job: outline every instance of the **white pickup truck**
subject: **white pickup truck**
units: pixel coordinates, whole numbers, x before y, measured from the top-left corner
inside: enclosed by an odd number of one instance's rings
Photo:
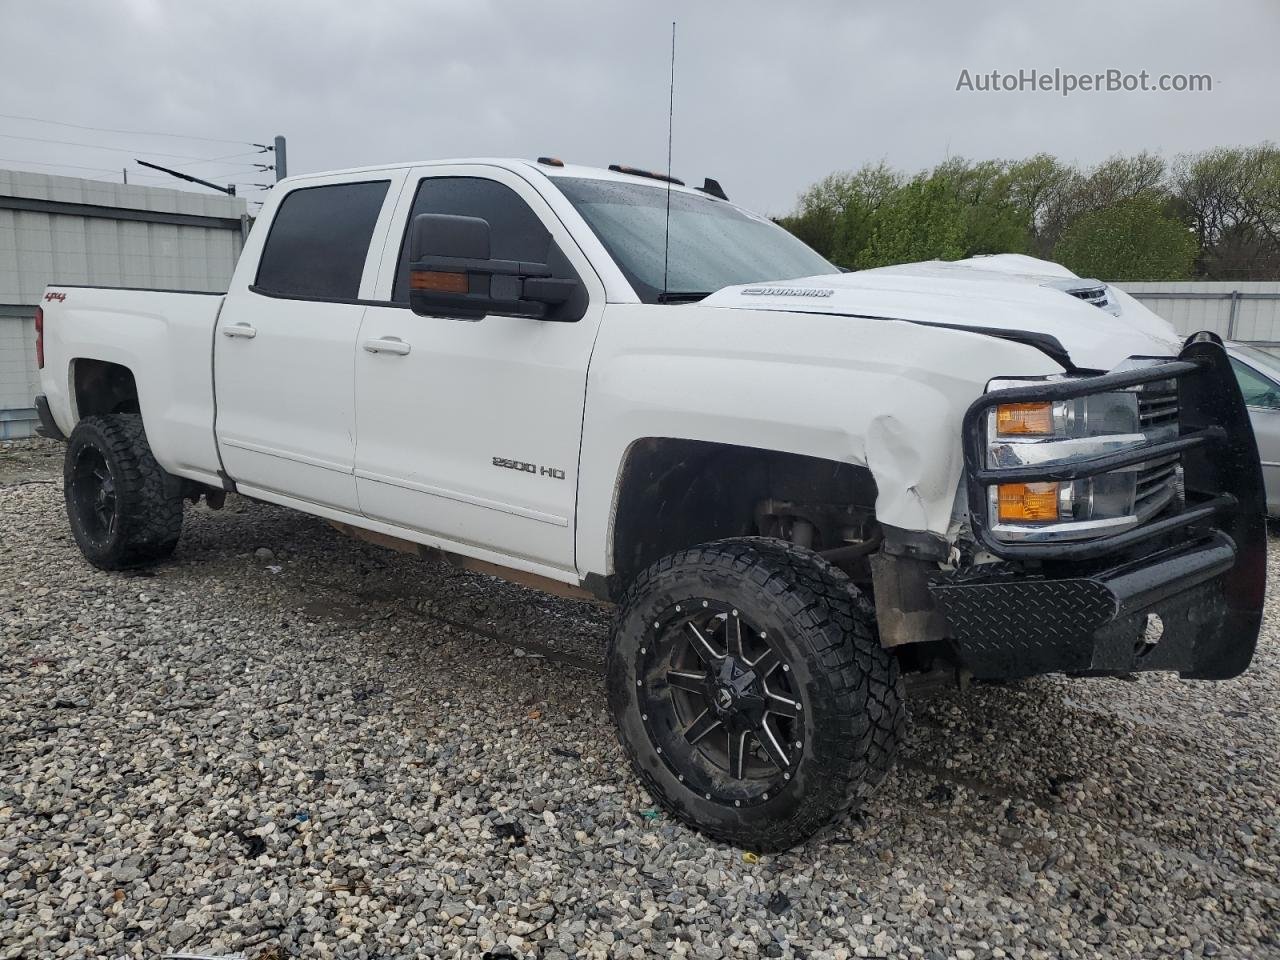
[[[185,502],[237,493],[326,518],[350,532],[556,592],[617,604],[607,655],[609,704],[638,777],[671,812],[710,835],[761,850],[794,845],[866,795],[887,775],[904,728],[903,679],[995,681],[1053,672],[1088,678],[1160,669],[1203,680],[1233,677],[1249,665],[1260,626],[1266,553],[1260,467],[1247,415],[1220,341],[1206,333],[1181,342],[1166,323],[1119,290],[1029,258],[1007,255],[843,273],[775,224],[730,203],[714,179],[697,188],[631,168],[591,169],[548,159],[428,162],[288,178],[269,194],[225,296],[50,285],[38,321],[42,432],[67,439],[64,488],[72,533],[89,562],[108,570],[162,560],[176,549]]]

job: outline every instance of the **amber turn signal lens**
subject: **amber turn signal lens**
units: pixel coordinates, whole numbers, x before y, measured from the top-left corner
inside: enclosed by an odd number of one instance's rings
[[[1002,484],[998,486],[998,515],[1000,521],[1019,522],[1054,521],[1059,519],[1059,484],[1055,482],[1041,483],[1024,483]]]
[[[411,271],[410,276],[410,290],[430,291],[444,293],[463,294],[469,293],[469,279],[468,274],[462,273],[435,271]]]
[[[1047,402],[1001,404],[996,407],[996,423],[998,435],[1006,436],[1017,435],[1049,436],[1054,432],[1052,403]]]

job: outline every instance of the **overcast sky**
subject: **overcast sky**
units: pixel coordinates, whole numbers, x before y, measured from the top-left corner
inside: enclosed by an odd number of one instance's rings
[[[1273,0],[1108,0],[1104,2],[684,2],[413,0],[215,2],[0,0],[0,113],[86,125],[264,142],[279,132],[288,137],[290,172],[449,156],[559,156],[576,162],[665,167],[671,20],[678,20],[673,171],[690,182],[716,176],[734,200],[772,215],[787,212],[803,187],[830,172],[880,160],[913,171],[951,156],[1020,158],[1044,150],[1083,164],[1142,148],[1166,153],[1280,139],[1280,4]],[[244,158],[207,162],[239,151],[236,144],[122,135],[0,118],[0,165],[103,178],[139,155],[217,180],[262,181]],[[960,75],[1031,69],[1085,73],[1107,70],[1210,74],[1213,91],[1194,93],[957,92]],[[37,140],[75,141],[122,148],[103,150]],[[93,171],[18,162],[74,164]]]

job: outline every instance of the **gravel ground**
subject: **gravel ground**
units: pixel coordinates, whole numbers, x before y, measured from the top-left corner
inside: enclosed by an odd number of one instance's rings
[[[628,775],[606,714],[599,665],[607,613],[348,540],[315,519],[232,497],[224,511],[191,510],[175,560],[143,575],[104,575],[81,561],[67,532],[57,477],[60,447],[42,442],[0,444],[0,958],[159,956],[170,951],[279,957],[901,957],[1280,956],[1280,723],[1280,647],[1274,606],[1252,671],[1226,684],[1196,684],[1148,674],[1132,682],[1043,680],[914,703],[904,759],[874,802],[800,850],[764,858],[709,842],[660,815]]]

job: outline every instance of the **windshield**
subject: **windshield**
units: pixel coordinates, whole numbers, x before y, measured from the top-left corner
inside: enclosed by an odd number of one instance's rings
[[[749,214],[722,200],[670,190],[670,238],[664,297],[664,248],[668,194],[664,187],[605,180],[557,177],[554,182],[580,213],[624,273],[644,303],[702,297],[725,286],[836,273],[838,269],[784,229],[764,218]]]

